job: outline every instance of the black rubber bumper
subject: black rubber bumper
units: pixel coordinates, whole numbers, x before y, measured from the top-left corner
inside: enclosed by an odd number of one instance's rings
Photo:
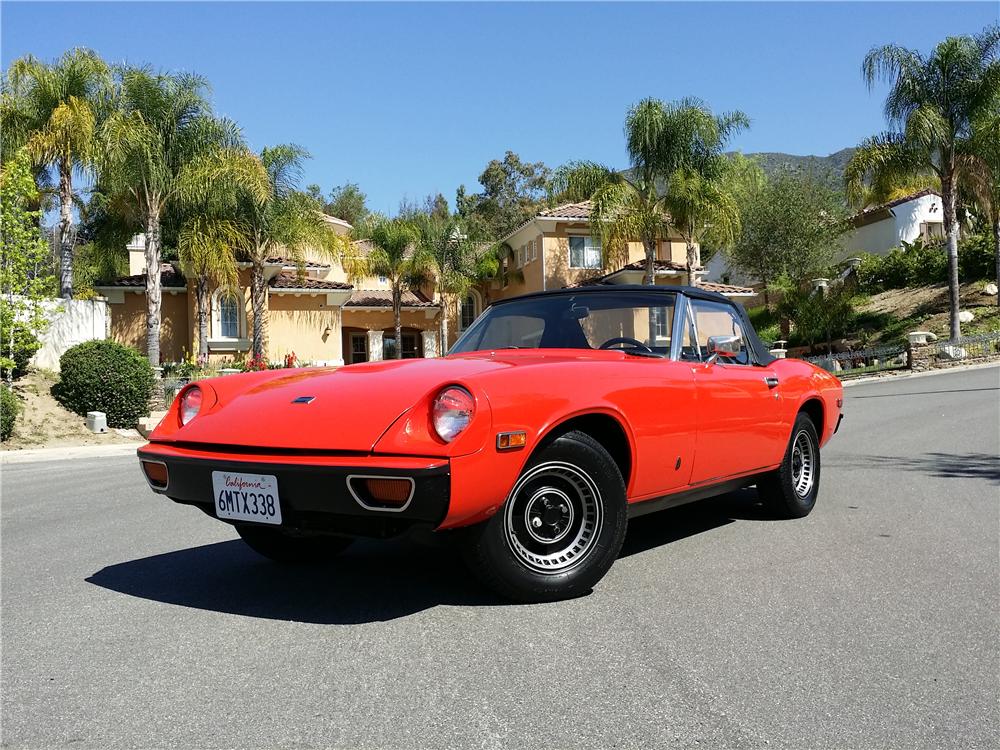
[[[389,469],[365,464],[351,467],[210,460],[181,457],[166,457],[158,453],[140,451],[138,458],[166,464],[168,472],[168,485],[164,488],[151,485],[152,489],[181,504],[194,505],[217,519],[212,478],[212,471],[229,471],[276,476],[277,480],[283,527],[305,532],[329,533],[353,536],[387,537],[399,535],[417,526],[434,528],[442,522],[447,512],[450,498],[450,472],[447,464],[428,469],[410,470]],[[414,484],[412,499],[402,511],[375,510],[362,505],[348,487],[348,477],[360,475],[410,478]],[[218,518],[226,523],[239,523],[228,519]]]

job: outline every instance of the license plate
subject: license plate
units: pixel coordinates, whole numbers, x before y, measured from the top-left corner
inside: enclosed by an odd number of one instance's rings
[[[278,525],[282,522],[276,477],[271,475],[262,475],[232,472],[212,471],[212,478],[216,511],[219,518]]]

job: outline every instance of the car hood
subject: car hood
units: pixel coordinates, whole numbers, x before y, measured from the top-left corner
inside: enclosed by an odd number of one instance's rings
[[[449,358],[375,362],[348,366],[332,371],[325,369],[290,370],[264,380],[254,376],[233,376],[207,381],[219,399],[190,423],[167,436],[164,432],[151,438],[222,445],[284,449],[371,452],[380,437],[403,413],[444,385],[457,384],[472,388],[469,379],[488,371],[511,366],[511,363],[485,358]]]

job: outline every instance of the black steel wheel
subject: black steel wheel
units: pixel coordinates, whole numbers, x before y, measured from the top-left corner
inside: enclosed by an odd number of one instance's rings
[[[624,482],[613,459],[597,441],[585,433],[570,431],[541,448],[526,466],[500,511],[488,521],[470,530],[467,542],[466,557],[471,567],[487,585],[508,598],[528,602],[549,601],[573,597],[589,591],[608,571],[620,551],[627,525]]]
[[[795,518],[804,517],[810,513],[815,505],[819,489],[821,463],[818,437],[813,421],[801,412],[796,419],[784,458],[780,467],[758,483],[758,494],[763,503],[780,517]]]

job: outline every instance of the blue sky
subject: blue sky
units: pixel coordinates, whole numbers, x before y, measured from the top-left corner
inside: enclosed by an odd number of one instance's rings
[[[509,150],[553,166],[580,157],[626,167],[621,127],[627,106],[648,95],[669,100],[695,94],[717,110],[741,109],[751,116],[754,126],[733,144],[741,150],[823,155],[852,144],[883,127],[880,91],[868,92],[858,73],[862,57],[872,45],[894,42],[926,50],[946,35],[977,32],[997,19],[997,3],[570,4],[266,3],[17,3],[4,1],[0,7],[2,66],[27,52],[49,60],[71,46],[90,46],[112,62],[147,63],[160,69],[197,71],[211,80],[216,111],[240,122],[252,147],[295,141],[312,152],[305,180],[329,188],[349,180],[360,184],[374,209],[393,212],[402,198],[416,199],[441,191],[453,204],[455,189],[464,182],[471,192],[485,163]]]

